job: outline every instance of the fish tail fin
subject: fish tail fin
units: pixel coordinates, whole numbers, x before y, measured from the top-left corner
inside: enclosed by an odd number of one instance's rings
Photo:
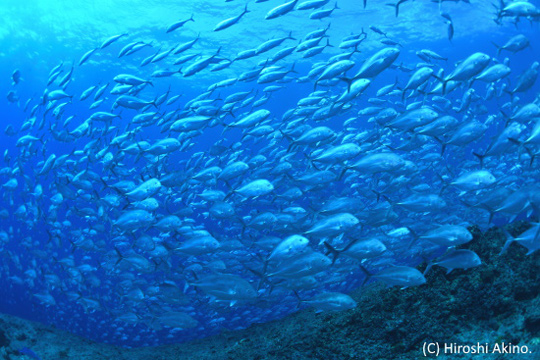
[[[482,155],[478,153],[474,152],[473,151],[473,155],[477,157],[479,159],[480,163],[480,167],[483,168],[484,166],[484,159],[486,155],[487,154]]]
[[[494,211],[489,211],[489,214],[488,225],[492,223],[495,213]]]
[[[320,213],[320,211],[315,208],[310,204],[305,207],[310,210],[313,214],[313,219],[315,219]]]
[[[225,124],[224,127],[223,132],[222,130],[221,136],[223,136],[227,130],[231,127],[231,125]]]
[[[381,193],[381,197],[382,197],[392,206],[394,206],[395,202],[394,204],[394,201],[390,200],[386,195],[382,194]]]
[[[269,281],[267,273],[268,259],[264,259],[263,262],[263,269],[260,271],[253,269],[249,267],[246,267],[246,269],[253,273],[256,276],[260,278],[260,281],[258,285],[258,290],[260,290],[260,289],[265,282],[269,283],[273,288],[273,284]]]
[[[270,295],[271,295],[275,287],[275,284],[274,283],[270,283],[269,281],[269,288],[270,286],[268,293]]]
[[[99,180],[100,178],[100,180],[103,184],[105,188],[109,188],[109,186],[105,181],[104,179],[100,177]]]
[[[507,238],[507,239],[504,245],[499,254],[499,256],[504,254],[512,243],[516,240],[515,239],[507,230],[503,228],[503,230]]]
[[[348,78],[344,76],[342,77],[339,78],[339,79],[347,83],[347,93],[351,92],[350,91],[351,86],[354,79],[352,78]]]
[[[501,25],[502,12],[502,8],[498,8],[498,7],[492,4],[495,7],[496,11],[496,16],[493,20],[497,25]]]
[[[310,162],[313,167],[314,168],[318,171],[321,171],[321,169],[316,165],[314,161],[310,160]]]
[[[410,227],[405,227],[408,229],[412,236],[412,238],[409,244],[408,245],[409,250],[416,242],[419,238],[418,234]]]
[[[523,142],[511,137],[508,137],[508,140],[514,144],[520,146],[524,145],[523,144]]]
[[[296,62],[293,62],[293,64],[290,71],[289,72],[298,74],[299,73],[295,70]]]
[[[224,197],[223,201],[225,201],[229,199],[235,192],[234,190],[230,192]]]
[[[278,130],[284,138],[285,138],[291,142],[293,142],[293,140],[291,136],[284,131],[280,129],[278,129]]]
[[[331,245],[326,241],[323,242],[324,246],[326,247],[327,251],[326,255],[331,254],[334,256],[332,260],[332,265],[335,263],[339,255],[347,250],[359,240],[356,238],[349,242],[343,249],[339,250],[338,250]]]
[[[145,150],[141,147],[139,143],[137,143],[137,146],[139,150],[139,152],[136,156],[135,161],[136,162],[141,158],[146,151],[147,150]]]
[[[443,80],[442,89],[442,94],[445,95],[446,93],[447,84],[449,80],[445,79]]]
[[[434,137],[435,139],[441,143],[441,156],[443,155],[447,146],[447,143],[445,143],[437,137]]]
[[[236,119],[236,117],[233,112],[234,108],[232,108],[224,112],[230,115],[234,118]]]
[[[347,166],[346,165],[340,173],[337,179],[337,181],[341,181],[346,172],[351,168]]]
[[[51,233],[47,228],[46,231],[48,235],[48,239],[47,244],[48,244],[52,241],[53,237]]]
[[[114,249],[119,258],[118,259],[115,264],[115,268],[124,258],[123,256],[116,246],[114,246]]]
[[[423,273],[424,278],[426,275],[433,266],[433,262],[429,262],[426,268]]]
[[[536,215],[536,222],[532,222],[532,225],[534,225],[538,226],[540,222],[540,204],[531,201],[530,204],[532,208],[532,212],[531,215],[534,214]],[[538,235],[540,234],[540,227],[539,227],[536,233],[535,238],[538,239]]]
[[[289,153],[292,149],[293,151],[293,149],[296,144],[293,142],[292,141],[289,145],[289,147],[287,149],[287,153]]]
[[[292,31],[290,31],[287,37],[288,39],[293,40],[298,40],[292,36]]]
[[[214,100],[215,101],[221,101],[224,99],[221,97],[221,93],[219,92],[217,96]],[[213,93],[215,89],[213,89],[210,91],[210,95],[213,94]],[[234,109],[234,104],[233,106],[230,107]],[[221,110],[223,106],[219,108],[221,109],[219,110]]]
[[[358,46],[359,48],[360,44],[356,44],[355,46],[354,44],[354,49],[352,53],[354,53],[352,54],[359,52],[363,52],[359,50],[358,51]],[[364,31],[363,28],[362,31]],[[366,37],[367,39],[367,34]]]
[[[292,291],[294,294],[297,300],[297,302],[296,309],[298,309],[303,301],[298,294],[296,290],[293,289]]]
[[[500,54],[500,53],[502,50],[501,46],[497,45],[495,42],[491,41],[491,42],[497,49],[497,58]]]
[[[242,217],[238,217],[238,221],[239,221],[242,227],[241,234],[241,238],[244,238],[245,233],[247,226],[247,225],[243,218]]]
[[[382,193],[373,189],[370,190],[376,195],[376,199],[378,203],[380,200],[381,194]]]
[[[333,265],[336,261],[342,251],[338,250],[331,245],[326,241],[323,242],[323,243],[327,250],[327,251],[326,255],[331,254],[333,255],[332,264]]]
[[[326,32],[330,29],[331,24],[330,21],[324,31],[325,36],[326,36]]]
[[[195,280],[195,281],[199,280],[197,273],[193,270],[190,270],[190,271],[192,275]]]
[[[399,2],[395,4],[389,3],[385,4],[388,6],[394,7],[395,9],[395,16],[398,17],[399,13]]]
[[[533,153],[528,147],[524,146],[523,147],[530,157],[530,161],[529,166],[532,166],[535,158],[536,154]]]
[[[361,263],[359,266],[360,270],[364,273],[365,276],[360,286],[361,287],[363,287],[366,283],[368,280],[372,278],[373,274],[366,269]]]

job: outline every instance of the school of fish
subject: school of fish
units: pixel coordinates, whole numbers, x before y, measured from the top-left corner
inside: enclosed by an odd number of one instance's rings
[[[281,29],[255,48],[231,54],[226,47],[205,48],[203,34],[179,41],[172,48],[138,40],[127,33],[111,36],[73,62],[64,58],[51,69],[41,94],[24,99],[19,93],[20,82],[32,80],[14,69],[7,101],[23,109],[26,117],[6,126],[4,134],[14,139],[17,147],[4,150],[1,172],[0,246],[3,250],[0,273],[13,287],[24,286],[49,318],[66,317],[63,309],[74,309],[113,329],[94,335],[106,342],[128,340],[144,345],[156,344],[157,333],[171,340],[194,338],[285,316],[299,308],[311,307],[319,311],[342,311],[358,306],[347,293],[373,280],[400,287],[429,286],[429,271],[433,266],[470,271],[483,263],[475,252],[458,248],[473,239],[469,226],[489,227],[495,222],[538,217],[540,206],[540,99],[537,79],[540,59],[531,58],[530,39],[519,31],[538,28],[540,9],[533,1],[500,1],[493,5],[490,22],[516,31],[490,45],[491,52],[472,51],[461,58],[432,49],[405,46],[376,24],[356,25],[357,31],[342,39],[331,38],[333,14],[340,12],[339,4],[325,0],[294,0],[278,4],[260,17],[256,7],[265,0],[249,2],[230,1],[238,15],[218,22],[212,31],[225,33],[241,21],[267,21],[300,13],[319,24],[316,30],[298,34]],[[83,85],[86,91],[72,91],[77,78],[98,54],[114,59],[115,76]],[[433,0],[431,16],[447,25],[446,41],[453,41],[455,26],[446,4],[466,12],[473,0]],[[529,255],[540,248],[540,224],[535,222],[529,230],[515,238],[508,234],[502,257],[509,246],[523,246]],[[184,78],[219,73],[236,74],[204,85],[205,90],[191,99],[181,91]],[[387,5],[364,0],[357,5],[359,12],[374,6],[386,7],[398,21],[415,1],[402,0]],[[174,37],[197,22],[197,13],[180,15],[177,23],[163,25],[164,36]],[[274,99],[291,91],[297,105],[277,111]],[[512,69],[517,58],[529,64],[523,72]],[[254,67],[239,66],[252,57],[258,62]],[[416,62],[403,60],[405,53],[415,54]],[[82,117],[76,109],[83,107],[91,115]],[[69,320],[76,329],[83,316]],[[421,262],[428,263],[425,272],[417,269]]]

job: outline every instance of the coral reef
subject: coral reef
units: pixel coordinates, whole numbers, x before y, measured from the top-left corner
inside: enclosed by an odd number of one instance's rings
[[[479,254],[484,263],[479,267],[467,270],[455,270],[448,275],[443,268],[435,267],[427,274],[428,284],[410,289],[386,288],[379,283],[373,282],[352,294],[359,304],[357,308],[339,313],[316,313],[310,308],[279,321],[257,325],[242,331],[224,332],[218,336],[188,343],[155,348],[125,349],[91,342],[56,329],[8,316],[0,316],[0,359],[30,359],[19,351],[23,347],[31,348],[42,360],[55,359],[202,359],[214,360],[225,359],[414,359],[423,357],[423,343],[471,345],[488,343],[491,349],[497,344],[527,345],[530,353],[518,355],[512,354],[440,354],[439,359],[505,359],[519,357],[519,359],[540,359],[540,254],[525,255],[526,249],[513,243],[505,254],[499,255],[506,238],[501,229],[493,228],[482,234],[478,228],[471,228],[475,239],[461,248],[468,248]],[[507,228],[514,235],[522,233],[530,225],[520,222]]]

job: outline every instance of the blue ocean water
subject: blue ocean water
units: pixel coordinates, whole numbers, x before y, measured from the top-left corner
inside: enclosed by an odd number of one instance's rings
[[[265,19],[282,1],[249,2],[233,1],[199,1],[186,4],[170,1],[4,1],[0,5],[1,75],[2,143],[0,245],[2,252],[0,310],[56,326],[98,341],[134,347],[185,341],[280,318],[297,311],[300,299],[308,301],[328,292],[347,293],[363,285],[366,276],[359,263],[373,275],[397,265],[411,267],[446,251],[447,246],[425,240],[422,235],[446,225],[487,227],[533,216],[539,205],[538,168],[538,81],[521,91],[515,89],[540,58],[539,1],[517,1],[494,5],[489,1],[406,1],[399,4],[399,17],[385,1],[340,0],[329,18],[310,19],[311,13],[335,7],[332,1],[318,9],[301,10],[303,2],[291,2],[292,10],[274,19]],[[385,48],[398,49],[400,56],[375,74],[356,75],[374,54]],[[292,36],[271,50],[212,72],[209,67],[235,59],[237,54],[288,34]],[[345,255],[357,244],[376,238],[386,249],[381,254]],[[395,153],[399,163],[389,168],[380,160],[366,168],[356,163],[367,155]],[[480,135],[467,142],[450,141],[458,130],[477,121]],[[316,56],[296,51],[275,62],[266,60],[283,48],[307,43]],[[446,115],[457,121],[433,135],[421,133],[422,127]],[[333,135],[310,143],[297,140],[316,126],[324,126]],[[476,79],[494,64],[506,64],[511,72],[488,80]],[[354,90],[355,81],[365,77],[371,83],[362,93],[343,102],[339,97]],[[340,61],[351,60],[350,68],[323,80],[321,73]],[[475,52],[488,55],[483,67],[474,59],[471,72],[456,72]],[[497,50],[516,35],[524,35],[529,46]],[[462,183],[455,181],[464,173],[486,170],[496,181],[485,176]],[[248,167],[224,180],[223,170],[238,160]],[[148,148],[164,138],[178,139],[171,151]],[[135,109],[120,103],[123,95],[149,102]],[[222,31],[212,31],[220,21],[242,15],[237,22]],[[210,66],[187,77],[191,66],[206,57]],[[418,69],[428,69],[430,76],[417,84],[409,82]],[[120,50],[133,43],[146,46],[131,54],[119,57]],[[278,244],[294,235],[307,238],[283,249]],[[343,144],[353,144],[345,155],[324,153]],[[248,185],[260,178],[272,184],[269,191]],[[428,120],[414,113],[418,109],[431,109],[437,115]],[[133,190],[151,178],[159,181],[158,187]],[[164,59],[143,65],[144,60],[171,50]],[[190,49],[175,55],[180,45],[198,38]],[[240,121],[257,112],[261,118],[245,126]],[[171,24],[194,17],[174,31],[166,32]],[[305,42],[305,36],[319,29],[316,43]],[[186,53],[195,57],[182,65],[173,64]],[[146,217],[125,225],[121,220],[134,215]],[[127,34],[101,49],[106,38]],[[159,70],[176,72],[166,77],[151,76]],[[81,93],[96,85],[89,98],[81,101]],[[344,46],[345,39],[358,40],[357,48]],[[377,95],[378,89],[396,83],[385,95]],[[150,210],[144,200],[155,199],[158,208]],[[389,120],[381,117],[388,108],[396,111]],[[119,83],[126,94],[110,93]],[[115,115],[96,120],[97,111]],[[184,119],[201,122],[197,125],[176,123]],[[107,84],[101,97],[95,98],[95,91]],[[248,71],[256,71],[249,81],[242,80]],[[126,188],[114,185],[121,181],[133,182]],[[96,49],[80,66],[83,54]],[[143,123],[133,117],[148,114]],[[289,197],[286,192],[296,189],[299,193]],[[433,92],[443,82],[445,91]],[[221,87],[221,80],[236,79]],[[262,80],[271,73],[274,81]],[[226,101],[234,93],[239,99]]]

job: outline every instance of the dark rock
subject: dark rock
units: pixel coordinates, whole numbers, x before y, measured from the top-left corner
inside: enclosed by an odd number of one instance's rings
[[[3,348],[8,348],[11,342],[10,341],[6,335],[5,332],[0,329],[0,348],[5,347]]]
[[[536,336],[540,334],[540,313],[536,313],[538,314],[531,315],[526,318],[524,322],[525,329],[532,334]]]

